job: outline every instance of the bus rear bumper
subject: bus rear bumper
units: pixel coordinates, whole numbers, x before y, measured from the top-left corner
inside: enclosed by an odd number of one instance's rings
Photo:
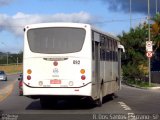
[[[65,88],[40,88],[30,87],[23,83],[23,95],[28,97],[35,98],[40,98],[42,96],[92,96],[91,93],[92,93],[91,90],[92,84],[90,83],[85,86],[81,87],[69,88],[71,87]]]

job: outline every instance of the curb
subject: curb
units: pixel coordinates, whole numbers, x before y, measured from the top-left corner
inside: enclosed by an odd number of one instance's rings
[[[160,87],[141,87],[134,85],[123,82],[123,84],[127,85],[128,86],[137,88],[141,89],[152,90],[160,90]]]
[[[151,88],[147,88],[150,89],[154,90],[159,89],[160,91],[160,87],[149,87]]]

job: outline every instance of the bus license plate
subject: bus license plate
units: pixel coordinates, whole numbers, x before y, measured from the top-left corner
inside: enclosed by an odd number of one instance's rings
[[[60,80],[54,79],[56,80],[50,80],[50,84],[61,84],[61,80]]]

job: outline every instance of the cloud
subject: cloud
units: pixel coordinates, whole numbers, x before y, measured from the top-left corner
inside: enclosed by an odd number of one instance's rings
[[[9,4],[15,0],[0,0],[0,6],[4,6]]]
[[[117,12],[118,11],[122,11],[128,13],[129,13],[130,1],[130,0],[102,0],[102,2],[106,4],[109,10]],[[148,12],[148,0],[131,0],[132,10],[132,13],[140,13],[147,14]],[[154,15],[156,11],[156,4],[156,0],[150,0],[150,11],[152,15]],[[157,5],[159,5],[160,4],[160,0],[157,0],[158,4]],[[158,6],[158,11],[160,11],[160,7]]]
[[[93,19],[94,20],[95,20],[94,17],[87,13],[82,11],[83,12],[69,14],[59,13],[60,14],[47,15],[31,14],[27,14],[20,12],[12,16],[11,16],[4,14],[0,14],[0,31],[5,30],[11,32],[16,35],[21,36],[23,35],[23,29],[25,25],[30,24],[38,23],[55,22],[69,22],[86,23],[94,23]]]

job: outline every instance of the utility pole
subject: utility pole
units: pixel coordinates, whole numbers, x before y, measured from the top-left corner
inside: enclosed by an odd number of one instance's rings
[[[156,0],[156,15],[158,12],[158,7],[157,9],[158,5],[157,7],[158,1]]]
[[[150,41],[150,0],[148,0],[148,41]],[[151,63],[150,65],[151,61],[151,58],[149,56],[148,61],[148,65],[149,79],[149,87],[151,84]]]
[[[131,9],[132,5],[132,0],[130,0],[130,30],[132,27],[132,7]]]
[[[8,55],[9,53],[7,51],[7,66],[8,64]]]
[[[18,66],[18,56],[17,58],[17,68]]]

